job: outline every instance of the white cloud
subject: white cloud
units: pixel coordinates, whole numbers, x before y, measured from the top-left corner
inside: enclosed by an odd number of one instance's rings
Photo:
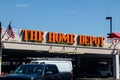
[[[31,5],[27,4],[16,4],[16,7],[29,7]]]

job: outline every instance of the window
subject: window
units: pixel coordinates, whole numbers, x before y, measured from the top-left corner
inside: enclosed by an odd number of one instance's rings
[[[58,70],[56,66],[50,66],[52,65],[46,67],[46,72],[49,71],[53,72],[51,73],[53,74],[57,74],[58,72]]]

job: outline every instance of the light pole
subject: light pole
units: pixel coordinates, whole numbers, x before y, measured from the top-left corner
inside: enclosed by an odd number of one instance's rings
[[[106,17],[106,20],[110,20],[110,33],[107,35],[110,35],[110,38],[112,38],[112,17]]]
[[[119,75],[119,51],[116,50],[115,52],[115,48],[114,46],[113,52],[115,55],[113,57],[113,75],[114,79],[119,79],[120,78]],[[108,34],[110,37],[110,38],[114,37],[112,35],[112,17],[106,17],[106,20],[110,20],[110,33]]]
[[[1,22],[0,23],[0,75],[2,71],[2,48],[1,35],[2,31]]]

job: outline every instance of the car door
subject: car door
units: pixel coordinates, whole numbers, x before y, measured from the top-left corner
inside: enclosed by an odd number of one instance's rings
[[[45,72],[46,74],[47,80],[62,80],[61,77],[61,75],[60,75],[58,70],[56,66],[46,66]]]

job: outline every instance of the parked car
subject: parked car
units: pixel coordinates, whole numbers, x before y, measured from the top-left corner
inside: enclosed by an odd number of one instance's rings
[[[9,74],[3,77],[0,77],[0,80],[71,80],[71,73],[67,72],[59,72],[58,67],[54,64],[23,64],[17,68],[12,74]]]

